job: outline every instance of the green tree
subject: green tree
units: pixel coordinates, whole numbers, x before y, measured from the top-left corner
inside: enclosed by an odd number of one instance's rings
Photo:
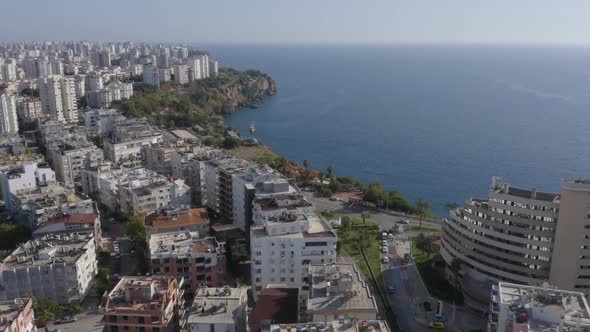
[[[416,239],[416,247],[426,253],[428,253],[427,254],[429,258],[434,249],[434,245],[431,237],[427,236],[423,233],[419,233],[418,237]]]
[[[226,149],[233,149],[239,146],[240,146],[241,142],[239,138],[234,137],[230,136],[227,136],[222,143],[222,147]]]
[[[97,274],[94,279],[93,288],[94,294],[100,297],[101,296],[107,291],[110,289],[109,279],[110,271],[107,267],[100,267]]]
[[[377,205],[384,201],[386,194],[382,186],[379,182],[374,182],[376,183],[369,184],[365,192],[364,197],[365,200],[373,203]]]
[[[327,167],[326,172],[327,178],[331,181],[334,175],[334,170],[333,165],[332,167],[331,165]]]
[[[419,229],[421,229],[422,224],[422,220],[429,209],[429,203],[423,200],[418,200],[416,203],[416,209],[419,216]]]
[[[370,218],[371,217],[371,213],[369,211],[365,211],[361,213],[361,218],[363,221],[363,223],[366,223],[366,219]]]
[[[0,226],[0,249],[5,250],[11,250],[16,248],[19,243],[24,243],[32,238],[31,231],[24,226],[20,224],[12,224],[2,223]]]
[[[351,229],[352,224],[352,220],[350,217],[346,216],[342,216],[341,219],[342,234],[344,238],[348,238],[349,233]]]

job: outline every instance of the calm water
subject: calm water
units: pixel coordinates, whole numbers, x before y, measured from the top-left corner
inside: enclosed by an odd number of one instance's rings
[[[278,153],[296,161],[310,160],[313,168],[325,170],[328,165],[334,165],[337,175],[351,175],[366,182],[379,181],[387,188],[399,190],[412,200],[426,199],[436,213],[445,214],[444,204],[485,195],[492,175],[502,176],[515,185],[535,187],[540,190],[558,191],[561,178],[590,177],[590,48],[509,47],[325,46],[217,46],[206,47],[222,64],[242,69],[259,69],[271,75],[278,83],[279,93],[255,110],[245,110],[227,117],[226,122],[246,135],[250,122],[254,121],[258,130],[255,136]]]

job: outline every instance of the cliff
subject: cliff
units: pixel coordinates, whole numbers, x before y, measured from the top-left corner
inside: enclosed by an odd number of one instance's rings
[[[221,88],[220,92],[223,96],[225,100],[224,106],[222,110],[223,113],[232,113],[243,107],[252,108],[269,96],[275,95],[277,91],[276,82],[267,75],[256,71],[246,71],[241,78]]]

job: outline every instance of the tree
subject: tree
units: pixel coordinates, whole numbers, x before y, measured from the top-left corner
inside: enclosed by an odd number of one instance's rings
[[[310,166],[310,162],[308,160],[304,160],[303,163],[303,165],[307,172],[309,170]]]
[[[433,252],[434,248],[433,242],[431,237],[427,236],[423,233],[419,233],[418,237],[416,239],[416,247],[426,253],[427,253],[428,257],[430,257],[430,254]]]
[[[0,250],[12,250],[16,248],[19,243],[23,243],[31,239],[31,231],[24,226],[20,224],[10,224],[2,223],[0,226]]]
[[[379,182],[376,182],[368,185],[366,192],[365,190],[364,198],[365,200],[373,203],[378,205],[380,201],[383,201],[386,195],[382,186]]]
[[[341,218],[341,222],[342,232],[344,238],[347,238],[352,225],[352,220],[350,217],[346,216],[342,216]]]
[[[95,294],[96,295],[100,297],[101,296],[107,291],[110,289],[109,278],[110,270],[106,267],[100,267],[97,274],[95,277],[93,285],[93,290]]]
[[[370,218],[371,217],[371,213],[367,211],[361,213],[361,218],[363,221],[363,223],[366,223],[366,219]]]
[[[333,171],[334,172],[333,166],[329,165],[331,166],[328,166],[326,170],[327,177],[330,181],[333,177],[334,175]]]
[[[452,202],[447,202],[445,206],[446,206],[448,210],[454,210],[458,208],[460,206],[456,203]]]
[[[239,138],[228,136],[223,140],[222,147],[226,149],[233,149],[239,146],[240,146],[241,142]]]
[[[421,200],[418,200],[416,203],[416,209],[419,216],[419,229],[421,229],[422,224],[422,220],[429,208],[429,204],[425,201]]]

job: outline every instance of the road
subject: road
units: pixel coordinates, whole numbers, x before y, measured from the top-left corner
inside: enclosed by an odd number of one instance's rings
[[[305,197],[312,203],[313,203],[318,210],[327,210],[340,215],[344,215],[360,219],[361,213],[365,211],[365,209],[353,206],[345,202],[339,201],[333,201],[327,198],[317,197],[312,193],[308,192],[304,192]],[[390,229],[402,219],[409,221],[411,225],[419,226],[419,219],[415,217],[403,217],[391,215],[383,212],[372,212],[371,217],[367,219],[380,225],[382,229]],[[423,221],[421,226],[430,228],[439,229],[440,231],[441,226],[439,222]]]

